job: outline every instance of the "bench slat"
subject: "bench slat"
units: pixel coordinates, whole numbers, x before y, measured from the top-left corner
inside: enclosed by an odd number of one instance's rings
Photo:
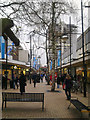
[[[85,109],[88,110],[88,107],[86,106],[78,100],[71,100],[71,102],[77,109],[81,111],[81,110]]]
[[[6,107],[6,103],[7,101],[16,102],[42,102],[43,103],[42,106],[42,111],[44,108],[44,93],[23,93],[23,95],[22,95],[19,93],[14,93],[6,92],[2,92],[2,103],[5,101],[5,105]],[[2,105],[2,106],[3,106],[4,105]]]

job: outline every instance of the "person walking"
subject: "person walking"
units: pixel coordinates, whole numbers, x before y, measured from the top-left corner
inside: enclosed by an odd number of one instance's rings
[[[18,78],[16,72],[14,75],[14,83],[15,81],[14,85],[14,89],[15,89],[15,85],[16,85],[18,90]]]
[[[37,77],[36,71],[33,75],[32,80],[33,78],[34,87],[36,87]]]
[[[50,85],[52,85],[52,74],[50,74],[49,77],[50,81]]]
[[[63,74],[62,77],[62,87],[64,87],[64,83],[65,84],[64,82],[66,77],[66,74]],[[63,89],[64,91],[64,88]]]
[[[46,83],[48,81],[48,77],[46,73],[45,75],[45,77]]]
[[[16,80],[16,73],[14,73],[13,76],[13,89],[15,89],[15,86],[16,82],[15,84]]]
[[[41,82],[43,82],[43,74],[41,74]]]
[[[19,80],[20,86],[20,90],[22,96],[23,92],[25,92],[26,81],[25,74],[24,76],[23,71],[21,71],[21,74]]]
[[[65,80],[65,84],[66,88],[65,89],[65,93],[67,97],[67,100],[70,100],[71,98],[71,92],[72,84],[72,80],[69,74],[67,74]]]
[[[40,74],[37,74],[37,83],[40,83]]]
[[[60,84],[60,75],[58,75],[57,80],[57,88],[59,88]]]
[[[2,77],[2,89],[5,88],[5,83],[6,79],[4,74]]]

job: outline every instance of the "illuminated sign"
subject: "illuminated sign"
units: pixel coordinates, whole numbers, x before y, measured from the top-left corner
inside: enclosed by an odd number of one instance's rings
[[[52,60],[51,60],[50,71],[52,68]]]
[[[61,51],[59,49],[58,54],[58,66],[60,66],[60,61]]]
[[[5,57],[5,41],[3,37],[4,36],[0,36],[0,40],[1,48],[1,58],[4,59]]]

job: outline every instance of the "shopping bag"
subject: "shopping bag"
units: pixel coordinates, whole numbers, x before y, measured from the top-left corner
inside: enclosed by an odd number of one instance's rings
[[[57,84],[57,88],[59,88],[59,84]]]
[[[66,85],[64,83],[63,85],[63,90],[65,90],[66,89]]]

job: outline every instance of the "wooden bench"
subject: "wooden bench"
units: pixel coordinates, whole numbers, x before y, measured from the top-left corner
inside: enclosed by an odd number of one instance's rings
[[[5,101],[5,109],[6,107],[6,102],[42,102],[42,110],[44,110],[44,93],[23,93],[23,95],[22,95],[19,93],[14,93],[10,92],[12,93],[8,92],[2,92],[2,109],[3,111],[3,106]]]
[[[83,104],[83,103],[78,100],[78,98],[74,98],[72,99],[71,97],[70,101],[70,105],[68,106],[68,110],[70,107],[72,103],[76,108],[78,110],[81,112],[81,116],[82,116],[82,112],[88,112],[90,117],[90,107],[89,109],[90,106],[87,106]]]

